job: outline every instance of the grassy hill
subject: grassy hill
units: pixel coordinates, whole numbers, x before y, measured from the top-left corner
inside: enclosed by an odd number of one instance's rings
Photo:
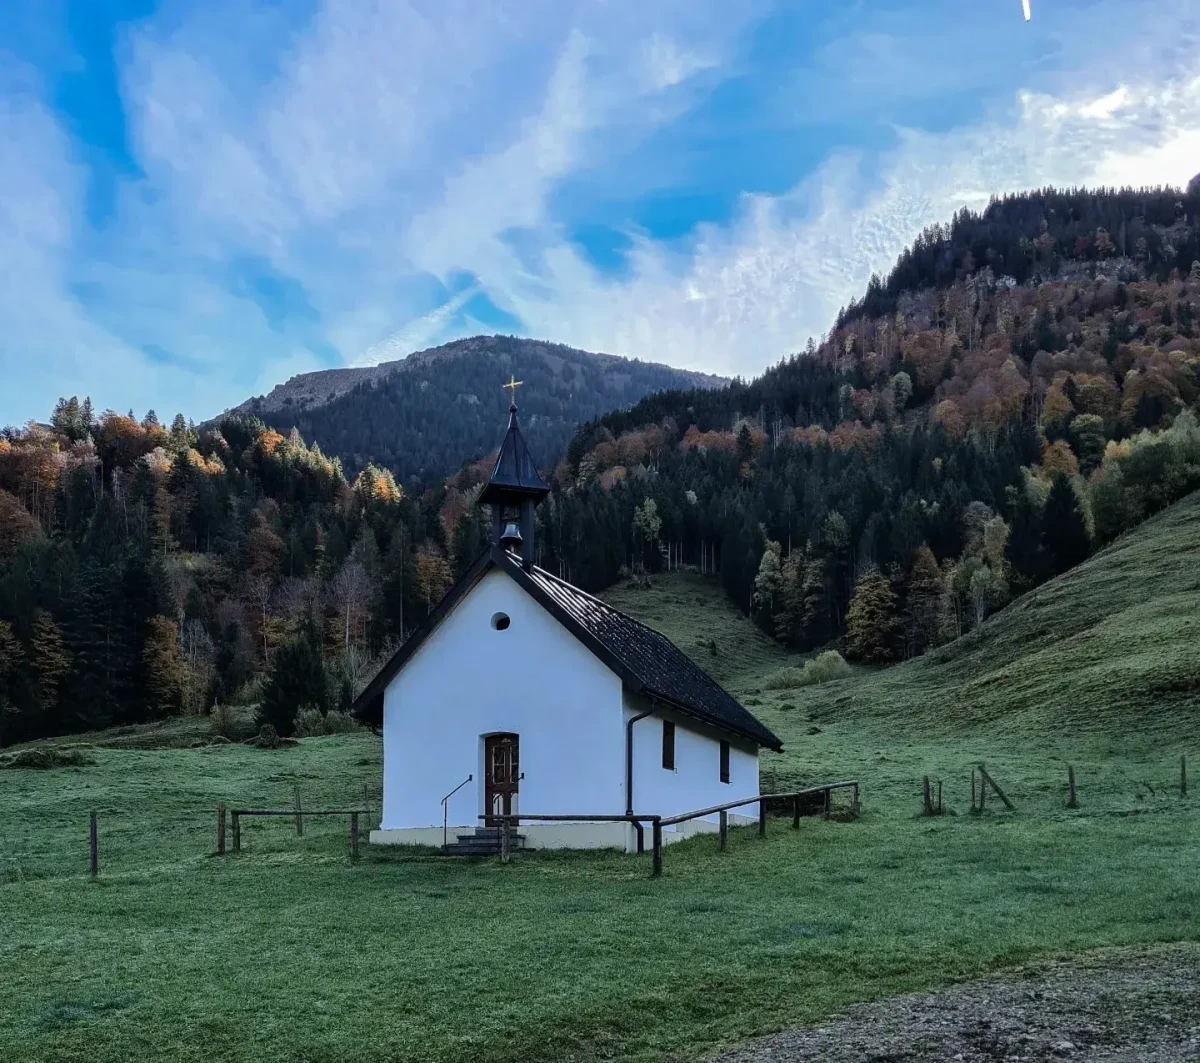
[[[805,690],[770,690],[769,676],[795,661],[728,605],[716,582],[685,573],[662,578],[650,589],[614,588],[609,599],[670,634],[782,736],[786,751],[763,764],[769,786],[851,777],[862,781],[862,817],[848,824],[806,818],[797,832],[773,822],[765,839],[739,828],[723,855],[709,836],[670,847],[661,880],[649,879],[648,858],[604,853],[518,854],[509,866],[367,847],[357,866],[348,861],[345,821],[311,819],[299,839],[289,819],[245,823],[241,855],[213,858],[215,803],[289,808],[298,785],[308,808],[379,804],[381,743],[369,733],[314,739],[274,752],[236,744],[178,748],[202,738],[201,721],[72,739],[90,763],[60,770],[0,770],[0,985],[0,1057],[36,1061],[344,1061],[438,1063],[696,1059],[756,1034],[812,1022],[853,1001],[941,985],[1037,957],[1145,942],[1193,939],[1200,892],[1198,798],[1178,796],[1178,755],[1197,753],[1190,675],[1197,499],[1188,500],[935,657]],[[1018,808],[966,816],[970,767],[984,759]],[[943,781],[947,817],[919,816],[921,777]],[[88,810],[100,812],[101,877],[86,877]],[[1066,763],[1077,767],[1081,807],[1065,809]]]

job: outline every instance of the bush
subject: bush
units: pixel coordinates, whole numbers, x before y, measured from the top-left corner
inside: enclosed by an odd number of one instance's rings
[[[359,729],[358,721],[349,713],[337,711],[331,711],[325,715],[325,734],[332,735],[348,733]]]
[[[48,747],[30,747],[9,754],[0,758],[0,768],[25,769],[37,769],[41,770],[58,768],[87,766],[95,762],[83,750],[67,748],[63,749]]]
[[[764,685],[768,690],[787,690],[825,683],[848,677],[852,672],[850,667],[836,650],[828,650],[809,661],[802,668],[792,667],[782,669],[769,676]]]
[[[237,741],[250,737],[254,734],[252,721],[246,717],[245,710],[240,713],[227,703],[218,703],[212,709],[210,715],[213,734],[229,741]]]
[[[314,706],[305,706],[296,714],[294,734],[298,737],[316,737],[348,733],[358,727],[357,722],[348,713],[333,711],[323,714]]]

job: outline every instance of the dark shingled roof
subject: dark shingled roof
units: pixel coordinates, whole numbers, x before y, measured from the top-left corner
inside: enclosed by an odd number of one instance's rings
[[[525,496],[539,502],[551,490],[540,476],[517,422],[517,407],[513,404],[510,408],[509,424],[500,448],[494,468],[488,483],[480,497],[480,502],[484,504],[502,504],[512,501],[511,495]]]
[[[382,693],[407,660],[474,585],[493,567],[501,568],[633,689],[710,725],[741,736],[772,749],[781,750],[781,741],[665,636],[594,597],[539,568],[523,569],[519,559],[495,547],[481,557],[449,592],[429,619],[411,636],[355,702],[354,713],[373,722],[382,722]]]

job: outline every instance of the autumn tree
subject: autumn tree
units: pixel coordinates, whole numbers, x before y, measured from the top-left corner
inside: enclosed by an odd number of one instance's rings
[[[871,664],[880,664],[894,659],[898,626],[895,595],[887,578],[877,569],[872,569],[860,578],[847,611],[846,620],[847,627],[846,644],[849,655]]]
[[[433,547],[426,545],[417,552],[415,578],[418,599],[424,607],[427,614],[434,609],[441,600],[452,581],[452,574],[446,558]]]
[[[754,612],[762,614],[764,620],[769,623],[772,619],[783,588],[783,577],[780,556],[781,547],[778,542],[771,541],[766,544],[755,579],[753,604]]]
[[[662,522],[655,499],[647,498],[634,514],[632,525],[635,563],[640,571],[657,568],[662,552],[661,536]]]

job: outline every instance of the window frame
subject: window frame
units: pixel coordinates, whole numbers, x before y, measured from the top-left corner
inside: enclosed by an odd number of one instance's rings
[[[674,722],[664,719],[662,723],[662,769],[670,771],[676,771],[675,744],[676,726]]]

